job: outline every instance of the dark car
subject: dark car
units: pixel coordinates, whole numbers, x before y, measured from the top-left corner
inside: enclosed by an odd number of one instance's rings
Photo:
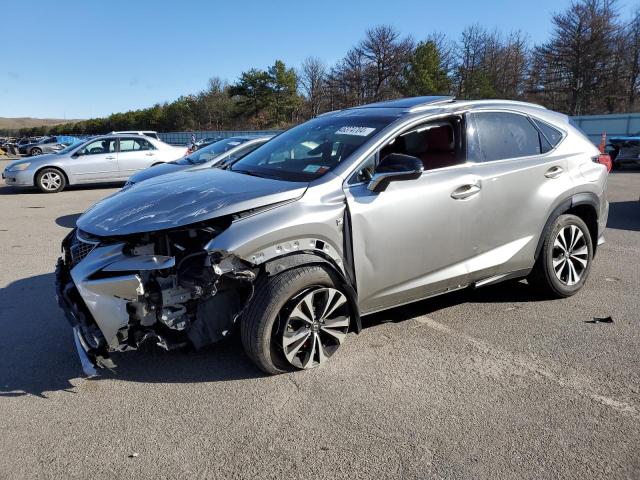
[[[183,170],[200,167],[204,168],[223,165],[235,161],[268,141],[272,136],[263,136],[261,137],[231,137],[223,139],[201,148],[187,156],[175,161],[153,166],[139,172],[129,178],[125,185],[125,189],[144,180],[171,173],[173,173]]]
[[[28,137],[24,137],[19,139],[15,145],[18,152],[18,153],[22,154],[26,154],[26,147],[31,144],[33,144],[40,140],[42,138]]]
[[[611,137],[609,140],[609,150],[613,163],[613,169],[618,169],[624,165],[640,165],[640,132],[636,132],[635,134],[627,136]]]
[[[223,139],[224,138],[219,136],[217,137],[206,137],[201,139],[197,141],[193,144],[193,151],[199,150],[210,145]]]

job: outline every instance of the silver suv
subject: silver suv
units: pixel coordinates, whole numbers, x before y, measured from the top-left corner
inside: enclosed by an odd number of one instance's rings
[[[73,326],[77,348],[87,374],[95,373],[95,367],[114,367],[108,353],[153,345],[169,350],[188,346],[201,348],[239,330],[246,353],[262,370],[270,374],[317,366],[333,355],[351,331],[359,332],[363,315],[467,287],[478,287],[521,277],[553,296],[565,297],[576,293],[585,283],[607,220],[606,167],[597,163],[598,151],[564,116],[535,105],[506,101],[457,101],[449,97],[422,97],[389,101],[325,114],[283,133],[236,162],[225,167],[169,174],[139,183],[94,205],[78,219],[77,226],[63,241],[64,254],[57,266],[57,298]]]

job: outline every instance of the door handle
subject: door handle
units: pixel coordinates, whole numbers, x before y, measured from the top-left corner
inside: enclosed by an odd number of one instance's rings
[[[468,198],[480,192],[481,188],[480,184],[476,183],[477,184],[468,184],[461,186],[457,188],[450,194],[453,199],[463,199]]]
[[[544,175],[548,178],[556,178],[560,176],[564,170],[561,167],[557,166],[553,166],[546,171]]]
[[[115,159],[115,157],[113,156],[108,156],[104,158],[108,160]]]
[[[151,152],[149,153],[144,154],[147,156],[152,156],[155,154]]]

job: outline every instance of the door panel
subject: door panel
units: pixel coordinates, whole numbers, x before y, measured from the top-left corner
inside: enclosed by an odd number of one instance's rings
[[[477,214],[469,225],[470,231],[477,232],[474,236],[473,257],[469,262],[470,280],[475,281],[491,276],[530,268],[533,266],[535,249],[542,230],[556,199],[571,188],[571,181],[566,171],[566,160],[558,155],[543,157],[530,157],[472,165],[471,170],[482,182],[482,193],[478,195]],[[564,171],[554,178],[549,178],[545,174],[555,167],[561,167]]]
[[[107,181],[111,181],[118,177],[118,168],[115,139],[102,139],[90,143],[82,150],[83,154],[69,160],[68,165],[68,170],[73,179],[73,183],[85,183]]]
[[[365,313],[416,300],[467,284],[468,280],[466,261],[471,255],[470,232],[465,228],[473,219],[479,195],[473,195],[464,199],[455,199],[450,195],[463,185],[476,183],[477,179],[471,175],[467,164],[424,172],[419,179],[391,182],[385,191],[378,193],[370,192],[365,184],[352,185],[345,189],[351,218],[354,260],[360,307]]]
[[[119,143],[118,162],[120,179],[127,179],[135,173],[161,161],[158,157],[158,151],[146,140],[142,138],[122,138]]]

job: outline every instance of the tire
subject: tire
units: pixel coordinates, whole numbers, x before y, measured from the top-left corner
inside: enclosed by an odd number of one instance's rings
[[[318,265],[311,265],[295,268],[270,277],[263,277],[256,285],[255,293],[241,322],[241,337],[244,350],[251,360],[264,372],[272,375],[294,370],[315,367],[327,360],[343,342],[349,329],[350,320],[349,303],[345,295],[339,290],[337,278],[328,268]],[[314,307],[310,311],[307,306],[309,298]],[[317,313],[325,311],[326,315]]]
[[[555,298],[564,298],[575,294],[582,288],[589,274],[593,257],[593,242],[588,228],[582,219],[574,215],[565,214],[559,216],[547,233],[538,259],[528,279],[529,283],[536,287],[543,293]]]
[[[62,191],[66,185],[66,179],[64,174],[59,170],[55,168],[46,168],[40,171],[39,171],[36,177],[36,186],[44,193],[56,193]]]
[[[32,148],[30,152],[29,153],[30,156],[37,156],[42,154],[42,150],[39,148]]]

